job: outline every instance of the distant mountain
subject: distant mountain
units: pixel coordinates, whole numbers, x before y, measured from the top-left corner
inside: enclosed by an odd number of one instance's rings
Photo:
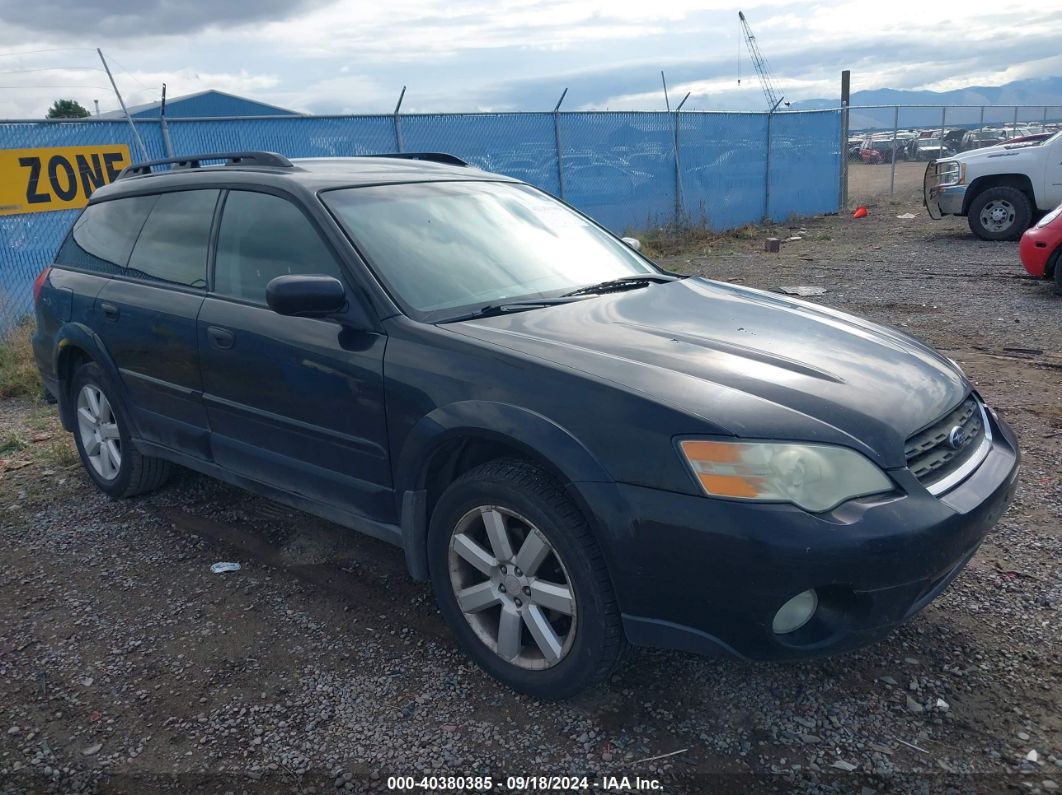
[[[943,92],[916,90],[880,89],[854,92],[851,98],[850,130],[887,129],[893,127],[895,111],[891,108],[859,110],[859,106],[878,105],[926,105],[949,106],[944,119],[945,126],[975,126],[981,123],[980,108],[953,108],[958,105],[997,106],[985,110],[984,121],[986,125],[1012,124],[1014,120],[1013,106],[1033,106],[1018,108],[1018,122],[1041,122],[1045,117],[1050,121],[1062,121],[1062,77],[1044,77],[1019,80],[1000,86],[975,86]],[[942,123],[941,108],[901,108],[899,122],[900,128],[936,126]],[[838,107],[837,99],[811,99],[792,103],[791,110],[805,110]]]

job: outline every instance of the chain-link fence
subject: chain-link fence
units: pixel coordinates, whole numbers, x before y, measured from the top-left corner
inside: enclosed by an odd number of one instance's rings
[[[958,106],[853,106],[848,109],[848,130],[843,178],[849,207],[887,197],[894,197],[905,200],[918,195],[927,163],[932,160],[1013,141],[1031,143],[1044,139],[1062,128],[1062,106],[1027,105],[997,106],[978,105]]]
[[[717,113],[593,112],[185,119],[136,121],[139,142],[124,119],[0,123],[0,150],[126,144],[134,160],[196,153],[257,150],[277,151],[289,157],[357,156],[395,152],[440,151],[452,153],[478,167],[519,178],[561,198],[617,233],[669,226],[697,226],[720,231],[763,220],[837,211],[841,165],[839,110],[777,113]],[[0,326],[29,311],[32,280],[51,259],[76,214],[76,210],[4,215],[0,206]]]

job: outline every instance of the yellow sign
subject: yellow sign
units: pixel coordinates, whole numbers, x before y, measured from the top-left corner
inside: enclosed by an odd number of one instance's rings
[[[0,149],[0,216],[73,209],[85,206],[91,193],[97,188],[113,181],[122,169],[131,162],[127,145],[95,145],[88,146],[28,149]]]

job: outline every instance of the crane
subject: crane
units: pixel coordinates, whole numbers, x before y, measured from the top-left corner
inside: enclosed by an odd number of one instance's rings
[[[739,17],[748,50],[752,61],[759,76],[763,92],[771,110],[777,108],[784,98],[778,94],[773,84],[773,80],[766,59],[761,52],[756,42],[756,38],[751,29],[743,12],[739,10]]]

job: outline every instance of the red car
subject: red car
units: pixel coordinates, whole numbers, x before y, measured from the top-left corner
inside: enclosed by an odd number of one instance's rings
[[[1036,225],[1025,232],[1020,241],[1019,250],[1021,261],[1027,272],[1036,278],[1054,278],[1057,293],[1062,294],[1062,266],[1059,262],[1062,257],[1062,204],[1041,219]]]

